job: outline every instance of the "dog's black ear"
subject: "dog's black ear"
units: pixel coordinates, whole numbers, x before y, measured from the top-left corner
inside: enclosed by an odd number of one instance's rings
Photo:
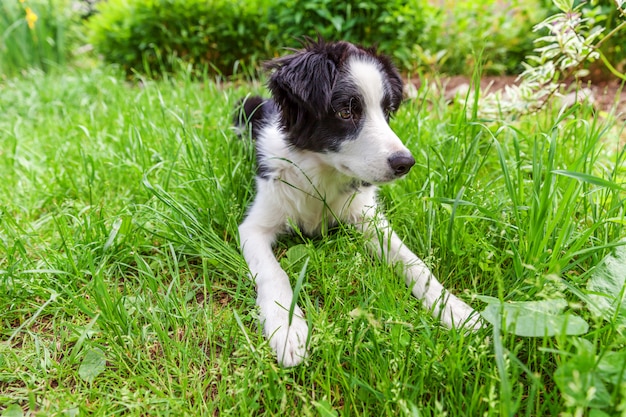
[[[273,60],[266,64],[267,69],[273,70],[267,85],[281,108],[288,124],[298,123],[296,120],[288,120],[296,116],[295,108],[304,109],[318,119],[322,117],[330,106],[332,91],[337,70],[337,63],[322,44],[309,45],[306,49],[284,57]]]

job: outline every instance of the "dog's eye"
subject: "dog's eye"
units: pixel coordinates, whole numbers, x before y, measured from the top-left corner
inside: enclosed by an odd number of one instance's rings
[[[345,108],[340,110],[336,113],[337,117],[338,117],[344,120],[348,120],[352,118],[354,116],[353,115],[352,111],[348,108]]]

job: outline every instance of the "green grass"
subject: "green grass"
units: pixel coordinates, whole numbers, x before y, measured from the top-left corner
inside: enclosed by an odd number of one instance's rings
[[[68,52],[66,38],[70,23],[71,7],[69,3],[64,0],[5,0],[0,5],[0,78],[14,75],[33,67],[45,70],[62,66],[65,62]]]
[[[189,415],[551,415],[595,411],[611,415],[626,406],[624,370],[609,373],[603,357],[626,355],[624,329],[615,321],[595,319],[586,306],[586,284],[599,263],[624,236],[624,151],[617,139],[625,126],[596,119],[590,109],[578,107],[560,116],[556,108],[508,125],[466,119],[466,108],[423,96],[406,104],[391,124],[416,156],[417,165],[406,179],[382,188],[381,197],[394,228],[450,288],[481,310],[486,305],[475,294],[510,302],[567,298],[569,310],[590,323],[587,334],[528,338],[490,327],[471,336],[444,329],[422,309],[390,267],[368,257],[359,234],[342,227],[324,239],[284,237],[275,252],[294,282],[307,265],[299,302],[312,326],[310,357],[296,369],[280,369],[256,322],[253,287],[237,249],[236,231],[254,194],[252,144],[238,140],[230,129],[231,109],[242,96],[260,88],[237,84],[195,83],[183,77],[131,85],[112,70],[70,71],[60,74],[29,73],[0,85],[0,373],[0,409],[7,415]],[[589,397],[588,388],[607,391]]]

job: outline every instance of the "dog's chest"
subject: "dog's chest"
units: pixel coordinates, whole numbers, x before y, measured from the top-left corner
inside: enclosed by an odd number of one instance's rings
[[[309,235],[315,235],[341,222],[356,223],[362,217],[364,208],[375,205],[375,187],[364,184],[339,172],[325,160],[325,155],[291,148],[287,143],[282,131],[269,129],[276,126],[269,125],[257,144],[257,151],[259,162],[265,169],[265,174],[258,182],[258,192],[264,196],[264,210],[269,223],[284,223],[284,231],[294,227]]]
[[[287,221],[296,225],[304,232],[309,235],[315,235],[320,233],[335,225],[349,217],[352,210],[352,202],[358,191],[353,190],[336,193],[324,194],[317,195],[292,189],[287,191],[290,198],[285,200],[291,202],[284,207],[288,208],[287,216]]]
[[[287,223],[287,227],[297,226],[305,233],[309,235],[316,235],[337,224],[342,221],[351,221],[357,209],[353,203],[356,197],[360,194],[360,190],[351,184],[328,177],[315,177],[305,176],[301,173],[287,170],[280,173],[274,180],[275,196],[281,203]]]
[[[336,225],[340,222],[345,214],[345,210],[349,208],[347,199],[337,199],[329,201],[326,200],[322,201],[311,198],[304,201],[300,205],[301,209],[290,213],[289,218],[304,232],[309,235],[323,234],[327,229]]]

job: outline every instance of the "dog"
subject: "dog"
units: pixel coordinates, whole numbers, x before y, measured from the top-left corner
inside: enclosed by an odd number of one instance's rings
[[[302,311],[294,302],[289,278],[276,259],[272,249],[277,237],[295,227],[306,234],[315,235],[340,222],[352,225],[364,235],[371,251],[389,263],[400,264],[407,285],[415,297],[448,327],[474,329],[482,326],[479,314],[464,302],[444,289],[421,259],[410,251],[393,231],[377,205],[377,186],[405,176],[415,163],[415,158],[389,126],[390,117],[398,110],[403,98],[403,80],[390,59],[374,50],[343,41],[335,42],[306,39],[302,49],[268,62],[265,67],[270,71],[268,86],[272,98],[250,97],[243,100],[235,117],[235,126],[241,133],[247,129],[255,142],[257,158],[256,196],[239,228],[241,250],[256,285],[260,322],[280,365],[287,367],[298,365],[306,357],[309,330]]]

